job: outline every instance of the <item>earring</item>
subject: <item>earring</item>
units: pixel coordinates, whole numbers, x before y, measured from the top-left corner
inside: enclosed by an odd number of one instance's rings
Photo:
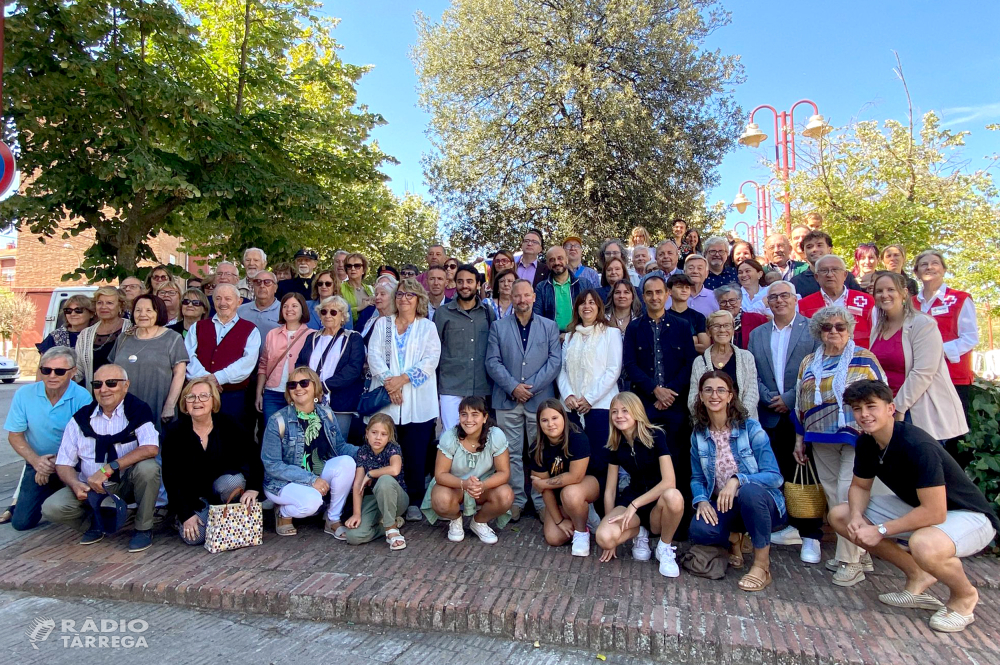
[[[318,398],[314,398],[314,403],[318,403],[319,401],[319,399]]]

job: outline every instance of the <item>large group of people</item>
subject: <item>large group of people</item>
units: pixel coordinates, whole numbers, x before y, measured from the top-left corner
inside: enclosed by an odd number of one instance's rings
[[[40,344],[39,380],[18,390],[4,428],[26,466],[12,517],[14,529],[31,529],[43,518],[83,531],[81,544],[96,544],[109,530],[99,506],[108,495],[138,506],[129,551],[149,548],[155,518],[163,510],[185,543],[202,543],[210,504],[237,500],[273,510],[277,535],[293,537],[306,518],[321,516],[325,533],[355,546],[383,537],[392,552],[406,548],[405,522],[447,520],[447,539],[462,542],[467,528],[483,543],[496,543],[507,522],[535,513],[547,543],[582,557],[592,555],[592,535],[603,563],[615,559],[626,542],[639,562],[654,558],[663,577],[679,576],[678,540],[724,549],[731,567],[744,568],[744,550],[753,560],[737,586],[750,593],[772,585],[771,544],[799,545],[803,563],[821,565],[822,518],[791,518],[781,489],[801,465],[814,465],[837,537],[831,582],[848,588],[864,580],[874,554],[906,572],[906,588],[880,596],[889,605],[937,610],[929,625],[938,631],[959,631],[973,620],[976,596],[958,561],[990,543],[999,520],[956,462],[972,380],[970,352],[978,340],[973,299],[945,285],[946,258],[934,249],[917,253],[910,278],[902,245],[857,247],[852,268],[837,254],[820,218],[811,216],[788,237],[778,232],[766,238],[761,257],[750,243],[701,235],[684,220],[672,220],[661,243],[644,227],[600,244],[593,267],[584,264],[584,241],[576,235],[548,247],[537,228],[524,233],[519,252],[497,251],[485,270],[448,255],[442,244],[429,247],[425,266],[370,266],[363,254],[337,251],[330,269],[318,269],[318,253],[302,248],[290,264],[269,267],[263,250],[247,248],[241,266],[220,262],[211,275],[184,283],[166,265],[66,302],[60,326]],[[952,590],[946,604],[926,593],[935,578]]]

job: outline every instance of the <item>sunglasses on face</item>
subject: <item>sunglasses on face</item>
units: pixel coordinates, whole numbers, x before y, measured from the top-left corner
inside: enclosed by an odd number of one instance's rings
[[[109,379],[107,380],[95,380],[91,381],[91,385],[93,389],[97,390],[102,388],[106,384],[108,388],[114,389],[121,383],[125,382],[125,379]]]
[[[326,280],[322,281],[317,281],[316,283],[317,287],[331,287],[335,284],[334,283],[333,281]]]
[[[304,388],[308,388],[311,384],[311,379],[305,378],[307,379],[294,380],[286,382],[286,390],[293,390],[297,387]]]
[[[201,402],[205,402],[209,401],[212,397],[210,393],[202,393],[198,394],[190,393],[184,398],[187,403]]]
[[[402,271],[400,275],[404,278],[411,278],[416,276],[416,272],[412,271]]]
[[[65,376],[64,375],[72,370],[69,368],[61,368],[45,367],[41,367],[39,371],[43,375],[47,376],[53,373],[59,377]]]
[[[156,274],[158,275],[154,275],[151,279],[153,281],[167,281],[171,278],[167,275],[161,274]]]
[[[187,306],[202,306],[201,300],[193,299],[183,299],[181,302],[182,305]]]
[[[363,267],[363,264],[359,263],[348,263],[350,264],[345,264],[345,268],[348,269],[359,269]]]
[[[319,310],[320,316],[328,316],[326,315],[334,316],[339,316],[339,311],[335,309],[330,309],[324,308]]]
[[[63,315],[77,314],[81,314],[86,311],[83,307],[78,307],[72,308],[68,307],[63,309]]]
[[[258,286],[268,286],[276,284],[275,280],[265,279],[254,279],[252,283]]]
[[[457,269],[458,265],[457,264],[449,263],[450,264],[446,264],[445,268],[448,269]]]
[[[848,328],[847,324],[841,323],[835,324],[824,324],[819,327],[823,333],[828,333],[834,331],[841,333],[846,332]]]

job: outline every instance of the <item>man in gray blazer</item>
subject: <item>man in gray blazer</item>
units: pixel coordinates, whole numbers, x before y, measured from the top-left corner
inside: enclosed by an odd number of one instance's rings
[[[497,413],[498,423],[506,436],[510,453],[511,476],[509,481],[516,498],[511,511],[514,521],[518,520],[527,501],[523,461],[525,434],[531,447],[536,439],[536,414],[539,403],[555,396],[554,384],[561,368],[561,350],[558,327],[553,320],[533,314],[535,294],[529,281],[520,278],[512,286],[513,315],[502,318],[490,327],[486,359],[486,369],[493,381],[492,404]]]
[[[748,348],[756,360],[759,395],[759,421],[767,434],[780,469],[786,481],[791,481],[798,465],[793,456],[795,432],[791,417],[796,401],[796,386],[800,364],[818,345],[808,331],[808,319],[797,314],[795,286],[790,282],[778,280],[769,287],[767,304],[773,314],[773,321],[759,326],[750,333]],[[816,564],[821,561],[820,542],[822,535],[822,519],[799,519],[789,517],[789,528],[772,535],[772,542],[776,544],[802,544],[800,557],[804,562]]]

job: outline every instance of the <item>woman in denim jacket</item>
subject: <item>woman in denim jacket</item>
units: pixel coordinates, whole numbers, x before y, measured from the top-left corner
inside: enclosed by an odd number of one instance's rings
[[[276,506],[276,531],[278,535],[291,536],[296,534],[292,519],[311,516],[321,509],[324,496],[329,495],[329,506],[326,514],[325,531],[339,540],[345,540],[346,529],[341,522],[341,513],[352,486],[356,469],[355,458],[358,448],[345,442],[333,411],[322,402],[323,386],[315,372],[307,367],[298,367],[290,374],[286,387],[286,398],[290,405],[273,414],[269,420],[264,435],[261,456],[265,472],[264,493]]]
[[[690,526],[689,537],[696,544],[730,547],[729,563],[735,568],[743,568],[742,541],[744,532],[749,532],[754,547],[754,562],[738,584],[743,591],[759,591],[771,584],[769,553],[771,532],[784,526],[787,518],[782,490],[783,480],[766,433],[756,420],[748,419],[742,403],[736,397],[732,380],[724,371],[709,371],[701,377],[693,413],[694,431],[691,437],[692,493],[696,515]]]

